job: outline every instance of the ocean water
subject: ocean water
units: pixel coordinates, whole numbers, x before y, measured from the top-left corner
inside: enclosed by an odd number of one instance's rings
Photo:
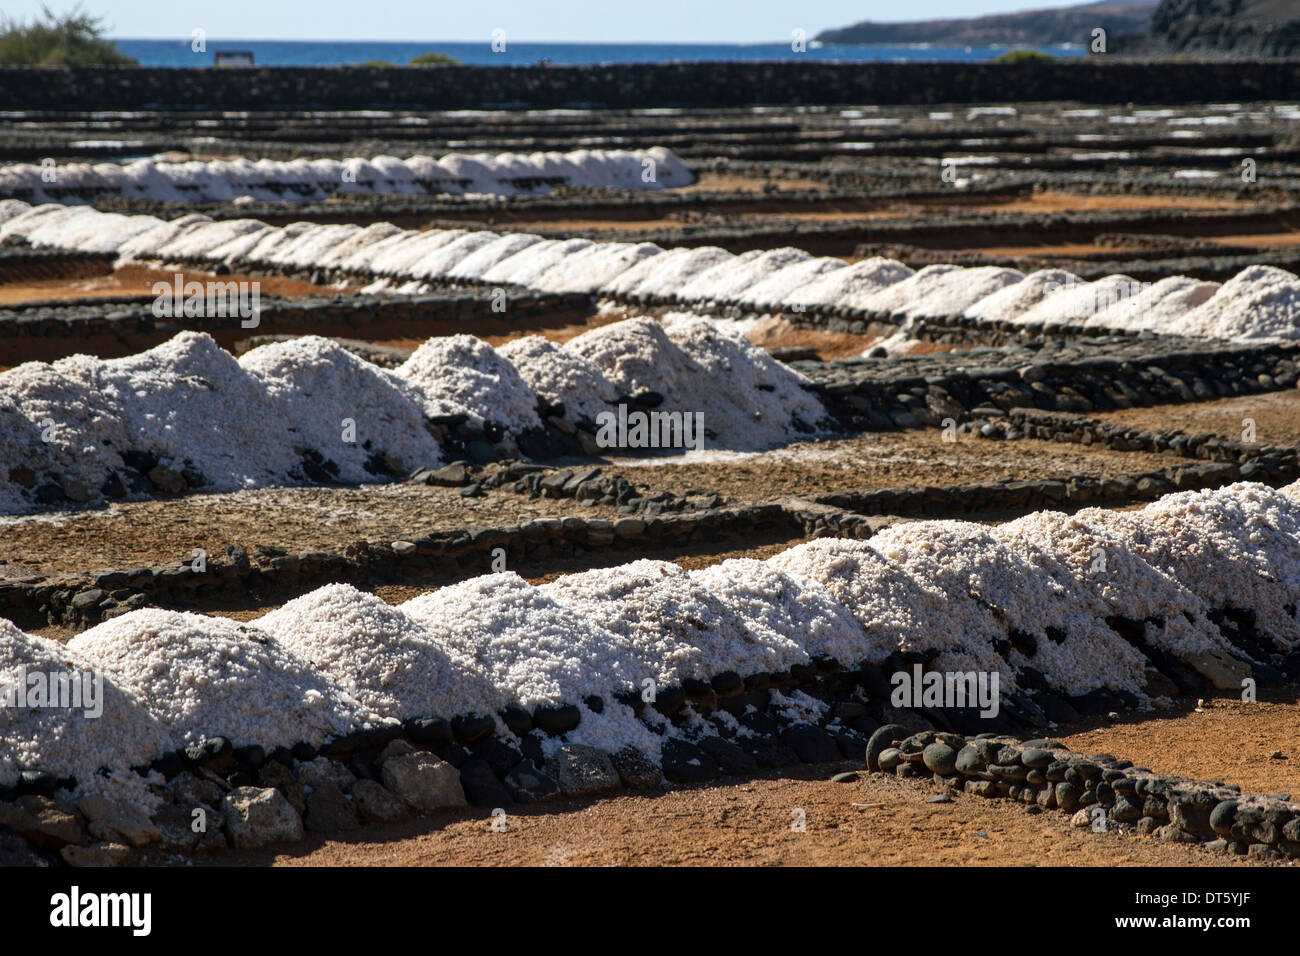
[[[494,52],[488,42],[447,42],[220,40],[207,40],[205,52],[192,51],[191,40],[126,39],[115,40],[120,51],[138,60],[142,66],[167,67],[210,67],[216,50],[252,51],[257,66],[334,66],[380,60],[402,65],[418,54],[440,51],[468,65],[532,65],[547,59],[553,64],[650,63],[681,61],[741,61],[808,60],[851,62],[975,61],[997,57],[1009,48],[1000,46],[879,45],[871,46],[809,44],[807,51],[795,54],[789,43],[751,44],[508,43],[504,52]],[[1077,57],[1087,54],[1083,45],[1041,47],[1042,51],[1058,57]]]

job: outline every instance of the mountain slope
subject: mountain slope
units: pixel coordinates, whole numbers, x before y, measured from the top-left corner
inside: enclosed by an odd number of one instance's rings
[[[887,23],[867,21],[843,28],[823,31],[815,38],[825,43],[844,44],[930,43],[948,45],[1010,45],[1017,44],[1043,46],[1064,43],[1087,43],[1094,28],[1103,27],[1110,33],[1145,34],[1156,8],[1157,0],[1138,0],[1138,2],[1095,2],[1078,6],[1047,10],[1033,10],[991,15],[976,18]]]

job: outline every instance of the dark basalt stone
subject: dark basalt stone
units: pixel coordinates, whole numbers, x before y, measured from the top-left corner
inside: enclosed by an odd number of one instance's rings
[[[242,769],[255,771],[261,768],[266,762],[266,750],[259,745],[253,744],[233,749],[233,754],[237,763]]]
[[[809,724],[791,726],[780,733],[780,740],[796,752],[803,763],[817,763],[834,762],[841,759],[841,752],[833,737],[823,729]]]
[[[574,705],[539,705],[534,709],[533,716],[535,727],[552,736],[559,736],[574,729],[579,725],[581,718],[581,713],[578,707]]]
[[[159,773],[169,780],[180,774],[185,768],[185,761],[181,751],[168,751],[152,761],[149,768]]]
[[[652,705],[658,712],[667,717],[671,717],[678,713],[687,703],[686,693],[679,687],[659,688],[656,692],[655,699]]]
[[[509,704],[499,714],[509,730],[517,736],[522,737],[531,732],[534,727],[532,715],[527,710],[516,704]]]
[[[745,684],[740,675],[733,671],[725,671],[713,676],[710,681],[711,688],[720,698],[741,694],[745,688]]]
[[[718,775],[719,767],[715,759],[698,746],[676,738],[670,738],[664,742],[661,754],[661,763],[664,775],[667,779],[680,783],[698,783],[712,779]]]
[[[487,763],[497,777],[503,777],[524,759],[523,753],[495,736],[490,736],[479,742],[472,751],[473,758]]]
[[[434,717],[417,717],[408,719],[402,727],[413,742],[435,750],[441,747],[451,744],[455,738],[451,723],[443,719]]]
[[[514,805],[514,800],[509,791],[492,769],[486,760],[472,758],[465,761],[459,768],[461,785],[470,804],[481,807],[496,808]]]
[[[467,747],[495,732],[495,722],[490,717],[475,714],[460,716],[452,719],[451,724],[452,733],[456,742]]]
[[[757,760],[736,744],[717,736],[702,737],[697,743],[698,748],[713,758],[722,774],[731,775],[741,775],[752,773],[757,767]]]

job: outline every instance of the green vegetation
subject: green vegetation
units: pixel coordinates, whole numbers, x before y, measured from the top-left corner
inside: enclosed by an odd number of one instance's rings
[[[461,65],[462,62],[443,53],[433,52],[417,55],[409,61],[408,65],[420,67],[425,66],[436,66]]]
[[[373,59],[357,64],[361,67],[370,68],[393,68],[397,65],[390,61]]]
[[[43,16],[30,23],[22,23],[7,17],[0,21],[0,66],[135,66],[137,61],[120,53],[112,42],[103,38],[104,29],[102,20],[87,14],[78,7],[60,17],[43,6]]]
[[[1036,62],[1053,62],[1056,58],[1037,50],[1029,49],[1018,49],[1008,51],[994,58],[991,62],[998,63],[1012,64]]]

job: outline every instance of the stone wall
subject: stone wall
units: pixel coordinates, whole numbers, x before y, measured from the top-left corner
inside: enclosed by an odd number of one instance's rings
[[[0,100],[9,110],[274,109],[410,109],[598,107],[633,108],[672,106],[704,107],[828,103],[922,104],[1072,100],[1099,103],[1184,103],[1295,99],[1300,93],[1300,63],[1262,60],[1227,63],[1122,61],[1102,58],[1026,64],[765,62],[624,64],[588,66],[396,68],[331,67],[222,70],[181,68],[0,68]]]

